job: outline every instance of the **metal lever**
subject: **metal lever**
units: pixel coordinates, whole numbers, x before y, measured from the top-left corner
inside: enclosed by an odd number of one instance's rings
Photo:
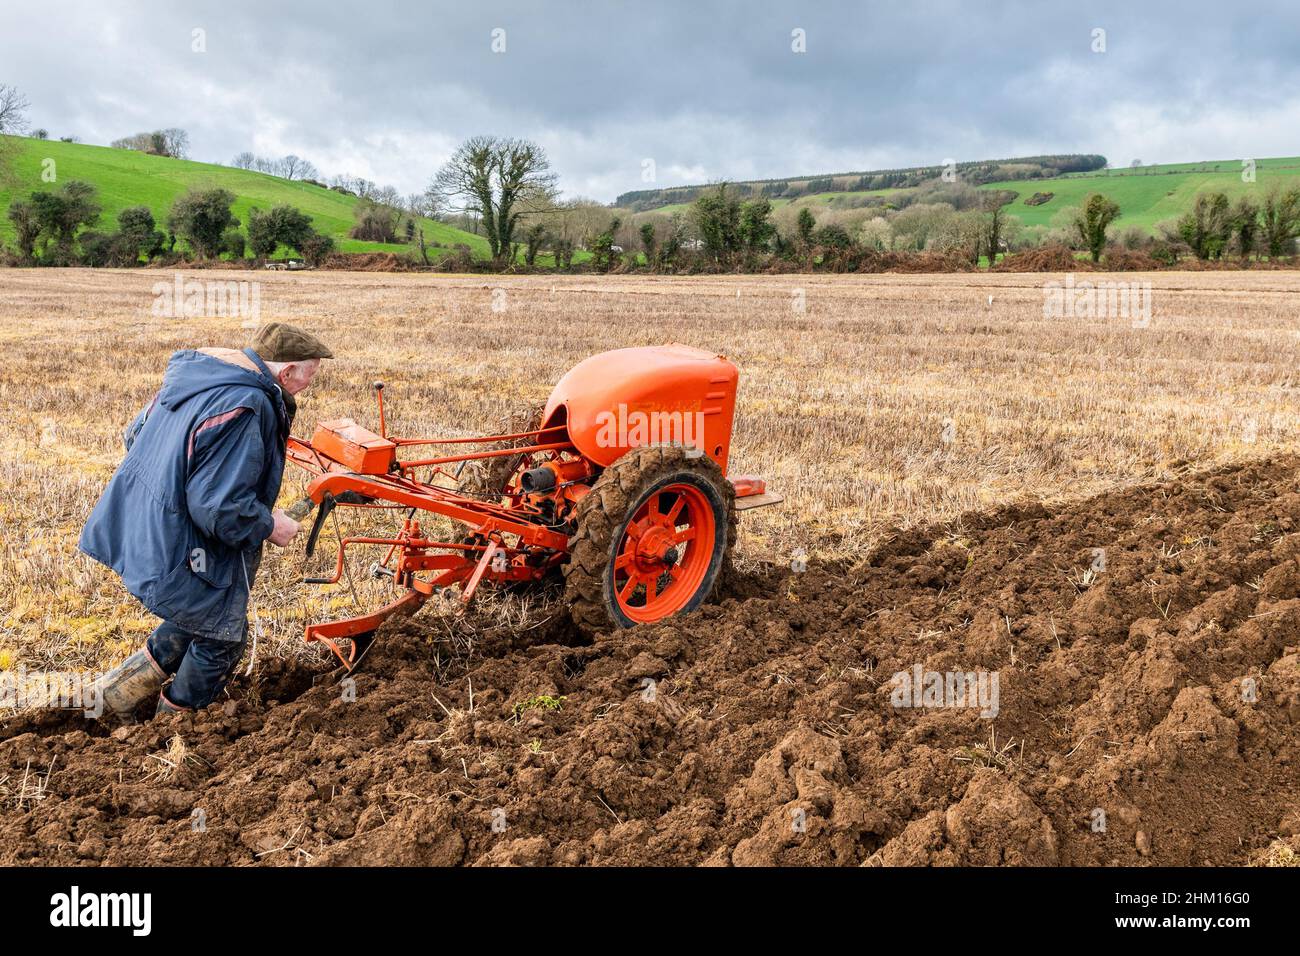
[[[307,558],[311,558],[313,554],[325,520],[337,504],[336,498],[331,494],[327,493],[322,500],[305,546],[305,554]],[[318,581],[312,581],[308,583],[323,583]]]

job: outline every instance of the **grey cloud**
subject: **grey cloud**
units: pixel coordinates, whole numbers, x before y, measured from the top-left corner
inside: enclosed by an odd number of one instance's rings
[[[1104,152],[1117,163],[1288,154],[1300,111],[1293,65],[1300,60],[1300,10],[1281,2],[1241,8],[1214,2],[1043,5],[1035,3],[656,3],[502,2],[467,4],[378,1],[307,5],[96,3],[75,0],[52,12],[34,5],[9,6],[0,36],[0,81],[20,85],[32,101],[34,123],[97,143],[149,126],[180,125],[190,130],[195,158],[225,162],[242,149],[306,156],[327,172],[352,171],[409,191],[421,188],[458,140],[480,131],[529,137],[546,145],[567,192],[608,200],[623,190],[642,188],[641,160],[655,159],[659,185],[703,179],[765,177],[1066,150]],[[1090,52],[1091,30],[1107,30],[1107,53]],[[191,30],[206,29],[207,53],[191,53]],[[807,53],[790,52],[793,28],[807,31]],[[507,53],[490,52],[492,29],[505,29]]]

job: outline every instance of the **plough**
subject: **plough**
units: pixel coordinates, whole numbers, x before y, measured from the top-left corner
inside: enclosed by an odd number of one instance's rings
[[[739,371],[727,358],[683,345],[618,349],[586,358],[559,380],[539,418],[518,431],[473,438],[400,438],[387,435],[383,383],[375,383],[379,431],[371,431],[349,418],[320,422],[310,440],[288,439],[288,460],[311,475],[306,497],[288,512],[299,521],[318,508],[306,545],[311,556],[325,521],[338,507],[405,510],[399,529],[389,536],[343,536],[340,531],[335,567],[331,576],[303,579],[305,584],[333,584],[342,580],[349,547],[385,548],[371,573],[391,579],[399,594],[393,602],[361,616],[307,625],[305,640],[324,643],[349,672],[356,668],[370,648],[379,625],[391,616],[413,614],[432,596],[455,586],[466,604],[483,584],[515,586],[561,574],[574,623],[588,631],[648,624],[700,606],[714,590],[734,542],[736,513],[782,501],[758,476],[726,477]],[[440,541],[425,531],[428,514],[448,519],[459,531]],[[413,449],[437,447],[452,453],[421,458]]]

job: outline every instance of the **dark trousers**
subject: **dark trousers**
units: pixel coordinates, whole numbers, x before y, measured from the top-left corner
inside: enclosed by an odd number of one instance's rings
[[[260,548],[254,553],[243,555],[247,570],[247,579],[237,567],[233,584],[235,589],[226,618],[226,624],[215,633],[233,635],[235,639],[222,640],[195,635],[165,620],[149,637],[146,646],[153,659],[172,679],[163,692],[169,702],[178,707],[200,709],[213,702],[220,694],[234,673],[247,645],[247,609],[251,582],[256,576],[261,555]]]
[[[146,646],[153,659],[172,679],[163,691],[169,702],[180,708],[201,709],[216,699],[233,675],[247,645],[247,637],[239,641],[220,641],[191,634],[168,622],[164,622],[150,635]]]

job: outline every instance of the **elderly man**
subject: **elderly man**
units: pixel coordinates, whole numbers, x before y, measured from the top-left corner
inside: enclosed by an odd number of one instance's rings
[[[299,532],[298,523],[274,506],[280,488],[296,395],[308,386],[323,360],[334,356],[316,337],[292,325],[272,322],[259,329],[250,348],[182,350],[172,355],[160,390],[125,431],[127,454],[83,528],[79,546],[85,553],[116,571],[129,591],[163,621],[140,650],[102,678],[103,701],[112,712],[125,715],[156,694],[158,714],[206,707],[222,691],[242,656],[247,638],[247,605],[265,541],[285,548]]]

